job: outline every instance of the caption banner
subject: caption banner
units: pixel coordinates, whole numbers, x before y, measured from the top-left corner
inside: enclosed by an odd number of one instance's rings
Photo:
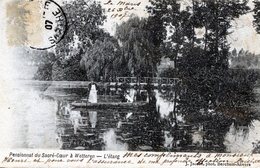
[[[171,167],[175,166],[180,167],[250,167],[260,167],[260,155],[258,154],[227,153],[185,153],[163,152],[123,152],[101,151],[72,151],[38,150],[10,150],[8,151],[0,151],[0,166],[3,167],[72,167],[112,167],[116,165],[118,166],[121,165],[129,167],[137,167],[141,166],[154,167]]]

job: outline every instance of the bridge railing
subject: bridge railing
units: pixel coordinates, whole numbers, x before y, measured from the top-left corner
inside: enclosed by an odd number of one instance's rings
[[[47,81],[27,80],[23,80],[25,81],[20,81],[19,84],[23,86],[35,86],[39,87],[44,86],[49,86],[59,88],[88,88],[90,83],[92,82],[88,81]],[[108,82],[107,84],[115,83],[119,83],[140,84],[145,84],[149,83],[155,85],[160,85],[164,84],[169,85],[175,85],[182,80],[178,79],[179,78],[169,78],[153,77],[155,78],[147,77],[138,78],[136,77],[118,77],[117,76],[116,81]],[[105,82],[97,82],[98,85],[102,86],[103,83],[107,83]]]
[[[135,77],[117,77],[116,80],[116,82],[121,83],[143,83],[160,84],[175,84],[181,80],[178,78],[170,78],[154,77],[155,78],[149,77],[143,77],[139,78]]]

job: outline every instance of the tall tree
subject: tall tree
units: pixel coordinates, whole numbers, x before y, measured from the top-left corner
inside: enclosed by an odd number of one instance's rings
[[[227,0],[215,0],[211,1],[205,0],[193,0],[188,4],[184,5],[180,0],[167,0],[163,1],[157,0],[151,0],[152,7],[149,9],[152,16],[156,15],[163,20],[165,31],[168,31],[168,37],[164,43],[169,54],[167,56],[174,59],[177,64],[178,73],[182,80],[182,86],[183,90],[181,97],[187,104],[183,104],[181,108],[191,108],[189,109],[181,109],[182,112],[187,111],[188,113],[193,110],[196,114],[201,109],[207,109],[216,107],[216,103],[220,94],[221,86],[224,81],[225,72],[228,68],[229,45],[227,41],[227,35],[230,34],[231,21],[243,14],[245,14],[249,9],[246,0],[239,1]],[[204,37],[203,39],[198,38],[195,32],[197,28],[205,30]]]
[[[80,62],[84,53],[93,47],[97,39],[101,39],[106,37],[108,35],[99,27],[104,23],[105,17],[101,5],[95,1],[90,1],[78,0],[76,1],[64,2],[63,7],[67,20],[67,30],[65,35],[63,39],[56,46],[55,51],[55,55],[56,59],[52,73],[53,80],[87,80],[85,75],[85,71],[80,70]]]
[[[117,27],[116,33],[116,37],[119,41],[119,45],[121,43],[123,55],[119,59],[118,61],[121,62],[122,68],[125,68],[125,72],[122,74],[127,76],[131,75],[138,76],[153,76],[156,71],[156,66],[161,57],[158,54],[158,49],[155,44],[155,40],[152,33],[149,29],[147,22],[147,19],[141,19],[137,17],[131,17],[127,22],[123,22],[120,26]]]
[[[89,0],[91,1],[78,0],[77,1],[65,2],[63,6],[64,11],[66,15],[67,21],[67,30],[63,40],[58,45],[56,48],[56,53],[62,52],[62,54],[68,52],[69,45],[74,42],[75,35],[76,36],[77,36],[82,48],[86,50],[94,44],[94,42],[104,34],[103,30],[100,27],[100,25],[103,25],[105,18],[106,18],[103,12],[101,5],[95,1]]]
[[[212,61],[211,62],[215,65],[209,65],[217,68],[221,68],[228,69],[228,59],[229,45],[227,40],[227,36],[232,32],[228,30],[230,30],[231,26],[231,21],[248,12],[250,8],[247,5],[248,0],[236,1],[230,0],[226,1],[222,0],[207,1],[203,1],[203,6],[207,9],[204,15],[208,17],[202,20],[206,20],[202,24],[207,31],[205,34],[205,38],[207,41],[207,45],[206,54],[210,56]]]
[[[118,59],[121,55],[121,51],[116,39],[115,39],[111,37],[109,38],[105,38],[103,41],[97,40],[91,49],[86,52],[80,62],[81,66],[86,72],[87,76],[89,80],[96,80],[96,81],[100,80],[100,77],[103,77],[103,80],[108,80],[116,76],[116,75],[120,69],[118,69],[118,65],[116,59]]]

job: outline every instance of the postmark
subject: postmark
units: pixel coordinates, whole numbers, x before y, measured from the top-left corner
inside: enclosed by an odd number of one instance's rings
[[[40,24],[41,28],[41,34],[42,42],[35,44],[31,43],[30,46],[33,49],[43,50],[51,48],[61,41],[65,34],[67,29],[67,21],[66,16],[63,10],[59,5],[59,4],[52,0],[45,0],[42,5],[41,16]]]

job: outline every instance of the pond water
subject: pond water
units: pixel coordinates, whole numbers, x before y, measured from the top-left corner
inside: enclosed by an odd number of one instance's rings
[[[218,152],[251,152],[254,148],[254,144],[260,140],[260,122],[257,120],[252,120],[250,126],[241,125],[238,123],[231,122],[217,116],[206,122],[200,122],[193,124],[186,122],[184,117],[180,114],[176,114],[176,119],[171,112],[174,107],[174,103],[167,98],[167,94],[172,96],[175,94],[171,91],[163,92],[155,89],[155,99],[149,102],[149,105],[145,108],[137,108],[123,109],[117,108],[95,109],[75,109],[71,108],[70,103],[74,101],[88,98],[88,92],[81,90],[77,91],[73,90],[51,90],[49,89],[42,91],[38,89],[23,89],[19,88],[12,92],[17,95],[12,97],[9,112],[3,115],[8,118],[11,122],[4,122],[0,124],[0,128],[6,128],[5,140],[1,147],[14,148],[38,148],[61,149],[92,150],[127,150],[150,151],[187,151]],[[116,94],[100,95],[98,91],[97,102],[120,102],[120,96]],[[146,97],[143,101],[147,101]]]

